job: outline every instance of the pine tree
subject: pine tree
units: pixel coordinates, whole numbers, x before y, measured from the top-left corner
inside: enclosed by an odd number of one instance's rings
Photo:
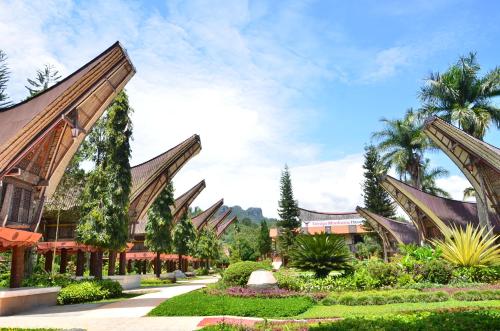
[[[101,129],[91,133],[95,139],[102,142],[94,152],[93,159],[97,162],[94,170],[90,173],[82,195],[82,218],[77,227],[77,241],[100,248],[95,277],[102,278],[102,250],[107,249],[113,254],[124,247],[128,238],[128,216],[129,198],[131,187],[131,177],[129,160],[130,154],[130,141],[132,130],[130,115],[131,111],[125,92],[120,92],[109,108]],[[114,266],[110,262],[110,273],[114,271]]]
[[[156,275],[159,278],[161,274],[161,262],[160,257],[161,253],[167,253],[171,250],[172,242],[172,222],[173,218],[170,206],[174,205],[175,201],[174,196],[174,188],[172,182],[169,182],[168,186],[161,192],[159,196],[151,206],[148,211],[147,215],[148,217],[146,226],[145,245],[150,251],[156,252],[156,265],[155,269]]]
[[[8,96],[6,91],[8,80],[9,80],[10,72],[6,63],[7,59],[7,57],[5,53],[1,50],[0,51],[0,108],[8,107],[11,103],[8,100]]]
[[[28,85],[24,87],[29,91],[30,97],[32,97],[40,93],[59,81],[61,77],[55,67],[51,65],[45,65],[42,70],[37,70],[35,79],[27,79]]]
[[[365,160],[363,165],[364,173],[363,191],[364,205],[368,210],[384,217],[391,218],[395,218],[395,208],[387,192],[382,187],[380,184],[382,175],[386,173],[387,169],[384,165],[376,148],[372,145],[365,147]]]
[[[195,230],[191,220],[186,213],[183,216],[179,222],[175,225],[173,233],[173,242],[175,251],[178,255],[179,267],[181,270],[182,262],[182,255],[188,255],[193,247],[193,242],[196,237],[196,230]]]
[[[279,235],[278,239],[279,249],[285,266],[287,265],[289,252],[293,245],[297,229],[300,227],[298,203],[294,198],[290,172],[286,164],[285,167],[281,174],[280,187],[281,197],[280,195],[278,214],[280,218],[277,223],[279,230]]]
[[[264,258],[268,256],[272,249],[272,240],[269,234],[269,229],[265,220],[262,220],[261,223],[260,227],[260,231],[258,240],[259,250],[261,257]]]

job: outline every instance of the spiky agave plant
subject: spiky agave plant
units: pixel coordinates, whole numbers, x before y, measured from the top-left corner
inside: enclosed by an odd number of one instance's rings
[[[351,254],[343,238],[339,236],[321,233],[312,235],[299,235],[296,239],[295,244],[290,252],[291,265],[302,270],[314,271],[316,277],[323,278],[327,276],[332,271],[345,271],[351,269],[349,262],[351,261]]]
[[[448,228],[444,229],[444,239],[431,241],[442,250],[442,257],[454,264],[460,266],[483,266],[496,265],[500,264],[500,244],[495,244],[499,236],[491,234],[491,231],[487,231],[483,228],[479,227],[475,227],[471,224],[467,224],[465,229],[457,227]]]

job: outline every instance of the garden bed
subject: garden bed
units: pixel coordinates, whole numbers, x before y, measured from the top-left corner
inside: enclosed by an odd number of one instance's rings
[[[313,306],[313,300],[308,297],[263,298],[257,297],[235,297],[224,295],[210,295],[201,290],[181,295],[165,301],[150,312],[148,316],[207,316],[230,315],[236,316],[269,317],[291,317],[303,313],[308,309]]]

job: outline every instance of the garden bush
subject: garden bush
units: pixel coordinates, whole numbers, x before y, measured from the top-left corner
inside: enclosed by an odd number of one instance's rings
[[[472,267],[458,267],[453,270],[453,281],[470,282],[492,283],[499,280],[500,280],[500,266],[474,266]]]
[[[419,331],[423,330],[430,331],[443,331],[441,330],[454,331],[485,330],[496,330],[500,329],[500,312],[496,310],[478,310],[480,311],[456,312],[426,312],[410,314],[403,314],[373,318],[365,317],[346,318],[340,321],[310,327],[309,331],[338,331],[351,330],[370,331],[374,330],[395,331],[403,330],[408,331]]]
[[[443,259],[433,259],[422,263],[418,263],[414,265],[413,275],[415,276],[415,279],[433,283],[444,284],[448,284],[452,277],[453,273],[453,269],[451,265]]]
[[[304,284],[304,281],[296,274],[286,269],[282,269],[282,270],[277,271],[274,275],[278,283],[278,287],[281,289],[285,289],[293,291],[301,291]]]
[[[375,281],[375,287],[379,287],[390,286],[396,285],[398,280],[399,275],[402,273],[402,269],[400,265],[395,263],[387,263],[380,260],[372,260],[374,261],[369,261],[366,265],[367,270],[372,279]]]
[[[70,274],[56,274],[52,275],[44,271],[39,273],[35,273],[28,277],[23,280],[23,287],[49,287],[56,286],[65,287],[76,282],[71,276]]]
[[[141,279],[141,286],[160,286],[173,283],[174,282],[170,279],[158,278],[153,277],[149,278]]]
[[[312,299],[308,297],[267,298],[251,297],[234,297],[223,295],[211,295],[202,291],[194,291],[183,295],[177,296],[165,301],[150,312],[148,316],[209,316],[226,315],[241,316],[264,317],[286,317],[295,316],[304,312],[313,305]]]
[[[495,300],[500,300],[500,290],[470,290],[466,291],[459,291],[455,292],[452,296],[455,300],[466,301],[472,301]]]
[[[437,302],[446,301],[449,299],[449,295],[445,292],[440,291],[426,292],[420,292],[416,290],[391,290],[389,291],[372,291],[354,292],[332,293],[321,302],[325,305],[337,305],[335,304],[355,306],[356,305],[378,305],[409,302]]]
[[[104,299],[117,297],[122,294],[122,287],[118,282],[110,280],[88,280],[73,283],[61,289],[58,296],[57,301],[59,305],[80,303],[100,300]]]
[[[266,270],[271,270],[271,265],[266,262],[262,262],[244,261],[231,264],[227,268],[224,273],[223,280],[227,285],[238,286],[243,286],[247,284],[250,274],[254,271],[263,269]]]

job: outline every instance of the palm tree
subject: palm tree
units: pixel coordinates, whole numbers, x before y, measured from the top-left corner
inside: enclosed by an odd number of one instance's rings
[[[9,77],[10,72],[6,64],[7,58],[6,54],[1,49],[0,52],[0,108],[2,108],[6,107],[10,105],[6,91],[7,84]]]
[[[383,154],[382,159],[388,166],[393,166],[401,179],[419,189],[422,187],[422,180],[424,161],[423,153],[427,149],[431,147],[429,140],[423,132],[422,127],[422,122],[418,115],[411,109],[406,112],[404,119],[391,120],[382,117],[381,121],[385,124],[385,128],[379,132],[375,132],[372,137],[380,141],[377,147]]]
[[[473,197],[476,198],[477,194],[474,188],[472,187],[468,187],[464,189],[463,195],[463,199],[464,201],[469,198]]]
[[[482,77],[477,77],[481,68],[476,59],[476,53],[471,53],[467,56],[463,56],[444,73],[431,73],[426,80],[426,84],[421,88],[420,97],[424,105],[422,111],[427,115],[436,115],[442,117],[445,121],[455,124],[470,135],[482,140],[489,127],[493,122],[500,129],[500,109],[492,104],[491,99],[500,95],[500,68],[496,68],[487,73]]]
[[[24,86],[29,90],[30,96],[28,97],[32,97],[49,88],[53,84],[58,82],[61,77],[55,67],[51,65],[45,65],[44,69],[40,70],[37,70],[35,79],[27,79],[28,83],[28,86]]]
[[[448,176],[449,174],[448,170],[441,167],[434,168],[430,168],[430,160],[426,159],[422,167],[423,171],[422,172],[422,185],[421,189],[425,192],[433,195],[442,197],[447,198],[451,198],[450,194],[444,190],[438,187],[436,183],[436,179]]]

